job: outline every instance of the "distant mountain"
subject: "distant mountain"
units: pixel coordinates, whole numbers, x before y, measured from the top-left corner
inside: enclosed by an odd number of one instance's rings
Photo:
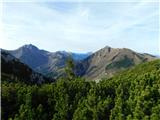
[[[71,53],[72,58],[77,61],[83,60],[92,54],[92,52],[87,52],[89,53]]]
[[[78,53],[73,53],[64,51],[50,52],[43,50],[38,49],[37,47],[31,44],[27,45],[25,45],[15,50],[7,51],[11,54],[22,61],[22,62],[26,64],[36,71],[45,75],[54,77],[56,78],[62,75],[63,74],[66,61],[69,57],[72,57],[75,62],[82,60],[89,56],[91,53],[82,54]]]
[[[4,50],[1,50],[1,65],[2,83],[4,79],[5,80],[6,80],[10,82],[16,82],[15,80],[27,83],[32,83],[39,84],[47,82],[53,82],[53,80],[45,77],[39,73],[37,73],[34,71],[29,67],[23,63],[19,62],[21,61],[19,60],[13,56],[9,53]]]
[[[48,60],[49,52],[42,50],[40,50],[36,47],[31,44],[27,45],[25,45],[15,50],[9,51],[8,52],[14,56],[19,59],[24,63],[28,65],[33,69],[35,69],[35,68],[40,66],[48,62]]]
[[[156,57],[148,54],[143,54],[137,53],[131,50],[126,48],[120,49],[117,48],[117,49],[107,46],[94,53],[90,56],[82,61],[78,64],[76,65],[77,69],[77,74],[81,74],[80,75],[85,77],[85,78],[94,80],[99,79],[103,77],[110,77],[114,74],[121,71],[131,67],[138,64],[148,61],[150,61],[156,59]]]

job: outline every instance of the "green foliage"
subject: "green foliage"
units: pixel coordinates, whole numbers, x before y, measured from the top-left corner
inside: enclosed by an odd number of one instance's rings
[[[28,84],[18,82],[16,83],[5,81],[3,76],[2,79],[2,119],[5,120],[72,120],[70,119],[77,120],[160,120],[160,63],[160,59],[155,61],[139,65],[134,68],[125,71],[117,75],[112,78],[101,81],[98,83],[92,82],[88,82],[81,78],[74,77],[71,73],[74,72],[70,69],[68,73],[68,77],[61,79],[56,82],[51,84],[33,85],[26,85]],[[69,62],[69,68],[73,68],[72,64]]]
[[[66,62],[66,66],[65,71],[66,77],[65,75],[66,79],[70,80],[74,79],[76,75],[75,76],[74,70],[75,66],[72,58],[70,56]]]

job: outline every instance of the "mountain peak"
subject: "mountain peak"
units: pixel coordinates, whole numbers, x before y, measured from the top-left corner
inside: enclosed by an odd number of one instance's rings
[[[22,48],[26,48],[32,50],[34,49],[35,50],[39,49],[38,48],[32,44],[27,44],[21,47]]]
[[[110,49],[112,47],[108,46],[105,46],[104,49]]]
[[[105,53],[108,52],[106,53],[111,52],[112,48],[109,46],[105,46],[104,48],[100,49],[101,52]]]

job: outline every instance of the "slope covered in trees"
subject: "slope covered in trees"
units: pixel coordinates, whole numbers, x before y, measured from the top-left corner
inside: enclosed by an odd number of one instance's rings
[[[29,85],[21,83],[9,83],[2,78],[2,119],[5,120],[69,120],[131,120],[151,120],[160,120],[160,113],[159,115],[160,108],[160,60],[156,60],[154,61],[142,64],[118,74],[112,78],[103,80],[98,83],[92,82],[88,82],[80,78],[72,77],[68,81],[68,77],[60,79],[55,83],[50,84],[34,85]]]

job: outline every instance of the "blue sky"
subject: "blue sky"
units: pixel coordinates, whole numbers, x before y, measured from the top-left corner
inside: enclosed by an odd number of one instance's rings
[[[77,2],[62,0],[60,2],[45,0],[39,0],[39,2],[35,0],[23,1],[11,2],[8,0],[4,0],[6,1],[1,4],[2,8],[2,15],[1,34],[0,47],[6,49],[15,49],[25,44],[33,44],[43,49],[50,51],[64,50],[68,51],[77,52],[86,52],[95,51],[107,45],[116,48],[123,48],[123,47],[132,49],[138,52],[142,52],[154,54],[160,54],[159,22],[159,5],[158,1],[148,0],[139,0],[140,2],[134,0],[130,0],[130,2],[126,0],[117,2],[116,0],[103,2],[103,1],[98,2],[94,0],[94,2],[87,1],[87,2],[82,1]]]

